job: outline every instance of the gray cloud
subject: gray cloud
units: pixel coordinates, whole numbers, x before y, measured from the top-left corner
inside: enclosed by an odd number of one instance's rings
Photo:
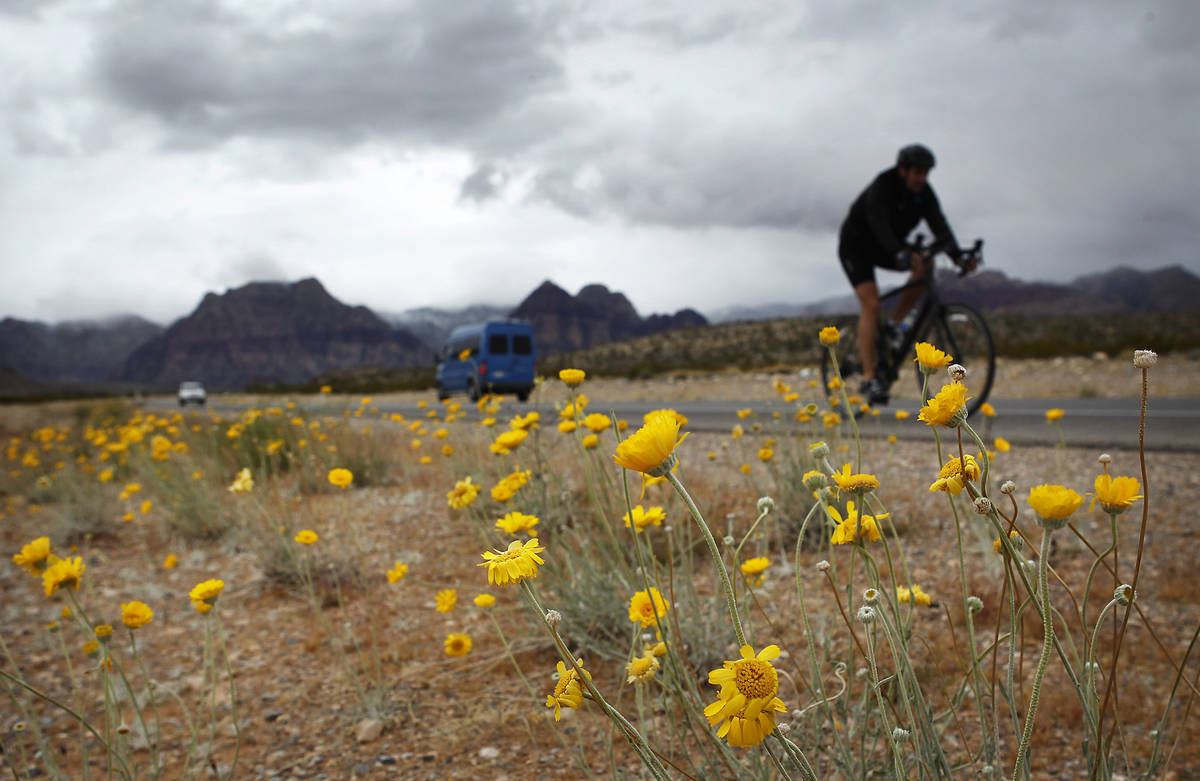
[[[460,201],[472,201],[478,204],[495,198],[499,196],[507,179],[506,173],[490,163],[485,163],[480,166],[462,182],[459,197]]]
[[[489,134],[489,123],[533,97],[560,88],[562,73],[541,20],[506,3],[475,5],[418,0],[399,10],[387,4],[364,10],[361,4],[336,6],[330,14],[253,18],[203,2],[164,3],[159,0],[128,0],[106,14],[96,44],[95,72],[100,84],[116,101],[165,123],[175,143],[194,146],[213,145],[238,136],[315,137],[339,144],[384,137],[425,145],[462,143]]]

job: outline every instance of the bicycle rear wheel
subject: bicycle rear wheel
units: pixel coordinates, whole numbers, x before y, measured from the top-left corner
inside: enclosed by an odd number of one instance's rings
[[[976,309],[964,304],[952,303],[943,305],[940,316],[935,314],[921,332],[917,340],[930,343],[952,356],[952,362],[961,365],[968,370],[964,382],[973,398],[967,403],[968,414],[973,414],[987,398],[994,380],[996,355],[993,337],[982,315]],[[930,397],[951,381],[947,373],[943,371],[930,375],[927,393]],[[918,386],[923,383],[923,377],[918,368],[917,375]]]
[[[828,401],[829,407],[843,415],[852,414],[856,417],[862,413],[852,401],[852,410],[845,410],[840,387],[836,384],[839,375],[847,390],[847,396],[858,398],[858,389],[863,380],[863,369],[858,347],[858,316],[840,318],[834,322],[840,333],[839,343],[832,349],[837,357],[837,372],[830,357],[830,350],[821,345],[821,374],[822,390]]]

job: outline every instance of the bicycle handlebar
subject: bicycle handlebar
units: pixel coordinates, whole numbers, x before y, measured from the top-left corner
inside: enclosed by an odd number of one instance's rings
[[[963,249],[958,258],[954,259],[955,264],[959,269],[958,276],[962,277],[970,273],[968,268],[976,268],[983,263],[982,249],[983,245],[983,239],[978,237],[969,249]],[[925,245],[926,237],[922,234],[918,234],[913,244],[908,247],[921,254],[922,258],[932,258],[945,251],[947,255],[951,245],[950,239],[944,239],[929,245]],[[963,262],[963,260],[972,261],[971,263]]]

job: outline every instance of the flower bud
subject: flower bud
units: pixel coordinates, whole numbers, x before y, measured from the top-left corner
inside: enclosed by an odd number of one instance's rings
[[[869,588],[863,591],[863,599],[866,604],[873,607],[879,602],[879,592],[873,588]]]
[[[735,542],[735,538],[731,535],[727,535],[722,539],[723,543],[727,546],[733,546]]]
[[[820,572],[827,572],[831,567],[830,563],[826,560],[820,560],[815,565],[816,569]]]
[[[910,737],[910,733],[909,731],[899,727],[895,727],[892,732],[892,738],[894,742],[899,743],[908,741]]]
[[[1136,368],[1145,369],[1152,367],[1157,363],[1158,357],[1154,351],[1148,350],[1135,350],[1133,362]]]
[[[1012,494],[1015,490],[1016,486],[1014,482],[1010,480],[1006,480],[1001,484],[1000,489],[1001,493],[1006,494]]]
[[[815,491],[825,487],[827,483],[827,479],[823,472],[816,470],[812,470],[805,473],[801,479],[806,488]]]
[[[947,372],[951,379],[955,381],[961,381],[967,376],[967,369],[959,364],[952,364],[947,368]]]
[[[856,614],[856,618],[863,624],[868,625],[874,622],[876,617],[876,613],[875,609],[865,604],[864,606],[860,607]]]
[[[1102,453],[1098,458],[1099,463],[1106,466],[1112,462],[1112,456],[1106,453]]]
[[[972,595],[967,597],[966,604],[968,612],[973,614],[982,611],[984,605],[982,600],[976,596]]]
[[[545,619],[547,624],[552,628],[556,628],[562,623],[562,615],[556,610],[552,609],[546,612]]]
[[[810,445],[810,453],[813,457],[813,458],[818,460],[829,457],[830,452],[829,447],[823,440]]]
[[[950,429],[956,428],[966,421],[968,414],[967,408],[965,405],[957,409],[945,426]]]
[[[1114,592],[1113,599],[1123,606],[1127,606],[1136,599],[1136,594],[1131,586],[1127,584],[1121,584]]]
[[[785,722],[777,725],[777,729],[780,735],[785,735],[791,731],[791,725]]]
[[[757,504],[757,509],[760,514],[767,513],[774,511],[776,505],[774,499],[768,496],[763,496],[758,499]]]
[[[977,514],[982,515],[986,515],[992,511],[992,503],[990,499],[981,495],[974,500],[974,509]]]

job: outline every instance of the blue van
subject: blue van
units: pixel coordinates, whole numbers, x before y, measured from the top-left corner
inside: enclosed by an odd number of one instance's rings
[[[536,356],[532,328],[528,322],[510,319],[459,326],[451,332],[440,353],[436,373],[436,389],[439,400],[447,398],[452,393],[465,392],[472,401],[478,400],[483,393],[514,393],[521,402],[525,402],[534,386]]]

